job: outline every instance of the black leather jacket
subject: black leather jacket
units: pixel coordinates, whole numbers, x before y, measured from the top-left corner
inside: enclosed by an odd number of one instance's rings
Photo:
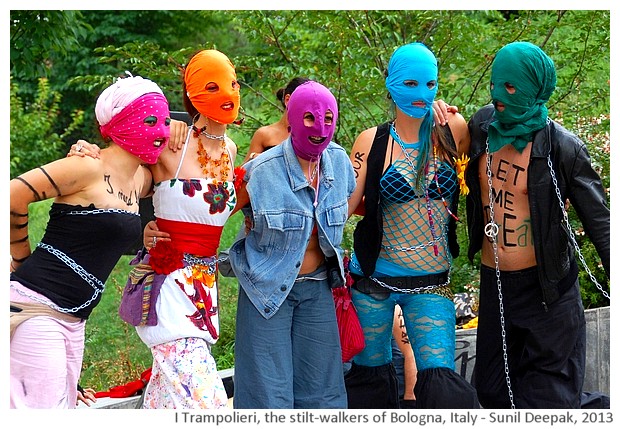
[[[538,268],[538,274],[545,306],[553,303],[563,292],[561,282],[568,274],[575,258],[569,239],[547,161],[547,155],[551,153],[551,158],[563,202],[568,198],[580,219],[586,233],[594,245],[602,261],[606,273],[609,278],[610,242],[610,214],[600,176],[593,170],[585,144],[576,136],[557,123],[549,120],[546,127],[535,133],[528,168],[528,179],[527,188],[530,207],[535,254]],[[469,122],[469,131],[471,136],[470,159],[466,172],[466,182],[470,190],[466,202],[469,243],[468,256],[471,261],[482,245],[484,222],[478,169],[479,159],[485,152],[487,133],[494,109],[492,105],[487,105],[478,111]]]

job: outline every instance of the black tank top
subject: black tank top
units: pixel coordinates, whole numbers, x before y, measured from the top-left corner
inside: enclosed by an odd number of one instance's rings
[[[139,214],[117,209],[96,209],[92,204],[88,207],[54,203],[50,209],[50,218],[42,241],[43,247],[37,247],[29,258],[25,260],[11,276],[11,280],[17,280],[28,288],[45,296],[63,309],[73,309],[82,305],[92,298],[96,292],[95,288],[100,289],[98,296],[83,309],[68,313],[86,320],[101,298],[101,283],[105,283],[109,275],[121,256],[142,234]],[[80,275],[69,266],[75,266]],[[90,282],[86,280],[81,276],[90,277]]]

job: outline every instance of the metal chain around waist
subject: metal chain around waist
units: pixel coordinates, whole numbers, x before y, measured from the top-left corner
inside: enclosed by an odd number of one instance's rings
[[[208,257],[204,258],[195,256],[191,254],[185,253],[184,256],[184,260],[188,265],[199,266],[204,266],[208,267],[207,274],[214,274],[216,270],[216,266],[221,262],[226,259],[222,257],[218,258],[212,257]]]
[[[69,215],[94,215],[110,213],[125,214],[133,215],[135,216],[139,216],[139,212],[131,212],[126,210],[110,208],[111,209],[104,209],[82,210],[73,210],[66,213]]]
[[[28,294],[16,289],[17,292],[26,297],[42,304],[46,305],[55,310],[64,313],[75,313],[87,307],[101,295],[105,289],[105,284],[78,264],[71,258],[63,252],[47,244],[40,242],[37,246],[55,256],[71,269],[93,288],[94,292],[92,297],[79,306],[70,308],[61,307],[50,301],[42,299],[36,296]],[[66,213],[69,215],[95,215],[109,213],[127,214],[138,216],[140,214],[121,209],[109,208],[111,209],[77,210],[72,210]]]
[[[407,252],[419,250],[439,244],[443,241],[443,242],[447,242],[446,233],[445,233],[435,239],[427,242],[419,244],[415,246],[405,247],[399,247],[388,245],[382,245],[383,248],[387,250],[398,251],[402,251]]]
[[[507,385],[509,398],[511,405],[511,409],[515,409],[514,398],[511,386],[510,372],[508,364],[506,335],[502,288],[500,275],[497,236],[499,231],[499,227],[495,222],[493,198],[492,178],[490,161],[489,144],[487,136],[486,145],[486,171],[488,183],[489,211],[489,222],[485,227],[485,233],[492,241],[493,250],[498,293],[501,331],[505,378]]]
[[[84,303],[79,306],[71,308],[63,308],[50,301],[43,300],[35,296],[23,293],[19,290],[18,292],[23,295],[40,303],[47,305],[57,311],[65,313],[75,313],[87,307],[103,293],[105,289],[105,284],[100,280],[88,272],[84,268],[63,252],[47,244],[41,242],[36,246],[47,251],[51,254],[55,256],[70,268],[94,289],[93,296]]]
[[[450,271],[449,269],[447,281],[444,283],[436,285],[430,285],[422,287],[410,289],[403,289],[392,286],[384,282],[373,276],[369,276],[369,278],[382,287],[390,290],[394,292],[412,294],[419,294],[424,292],[433,290],[439,288],[448,286],[450,283]],[[351,259],[349,263],[361,272],[361,268],[354,259]]]
[[[566,225],[569,237],[572,245],[578,255],[580,261],[589,276],[591,280],[606,298],[610,300],[610,296],[598,282],[589,268],[581,252],[568,218],[568,214],[563,203],[557,180],[553,167],[550,154],[547,157],[547,163],[549,167],[551,176],[560,207],[563,215],[563,220]]]

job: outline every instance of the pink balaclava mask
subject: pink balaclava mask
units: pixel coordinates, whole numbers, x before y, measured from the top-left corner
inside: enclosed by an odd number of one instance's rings
[[[152,81],[137,76],[131,77],[120,79],[104,90],[97,100],[95,111],[103,138],[108,138],[125,150],[139,158],[145,163],[154,165],[167,144],[170,134],[170,114],[167,100],[159,87]]]
[[[287,105],[287,114],[291,136],[292,146],[297,156],[308,161],[316,161],[329,144],[333,136],[338,115],[338,109],[336,100],[332,93],[324,86],[314,81],[309,81],[296,88],[292,94]],[[303,119],[307,112],[315,118],[312,126],[306,126]],[[333,118],[331,122],[326,124],[325,117],[328,111],[332,112]]]

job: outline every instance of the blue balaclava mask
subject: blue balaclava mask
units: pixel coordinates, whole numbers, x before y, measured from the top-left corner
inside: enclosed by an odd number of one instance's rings
[[[386,79],[386,85],[391,97],[398,108],[407,115],[414,118],[423,119],[418,136],[421,145],[416,158],[416,184],[420,181],[423,176],[431,139],[431,132],[433,124],[432,106],[438,89],[438,68],[437,61],[433,53],[423,43],[412,43],[399,47],[393,54],[388,65],[388,75]]]
[[[555,89],[556,81],[556,74],[553,61],[539,47],[528,42],[515,42],[507,45],[497,52],[492,66],[490,91],[493,102],[496,108],[494,112],[494,119],[489,128],[489,149],[491,153],[510,143],[521,153],[531,140],[535,131],[543,128],[546,124],[548,112],[546,104]],[[504,104],[504,109],[501,113],[497,108],[497,102]]]
[[[423,43],[411,43],[398,48],[391,57],[388,66],[388,75],[386,81],[386,86],[393,100],[400,110],[409,116],[416,118],[424,118],[431,108],[438,89],[438,70],[437,61],[433,53]],[[424,107],[412,105],[414,102],[424,102]]]

